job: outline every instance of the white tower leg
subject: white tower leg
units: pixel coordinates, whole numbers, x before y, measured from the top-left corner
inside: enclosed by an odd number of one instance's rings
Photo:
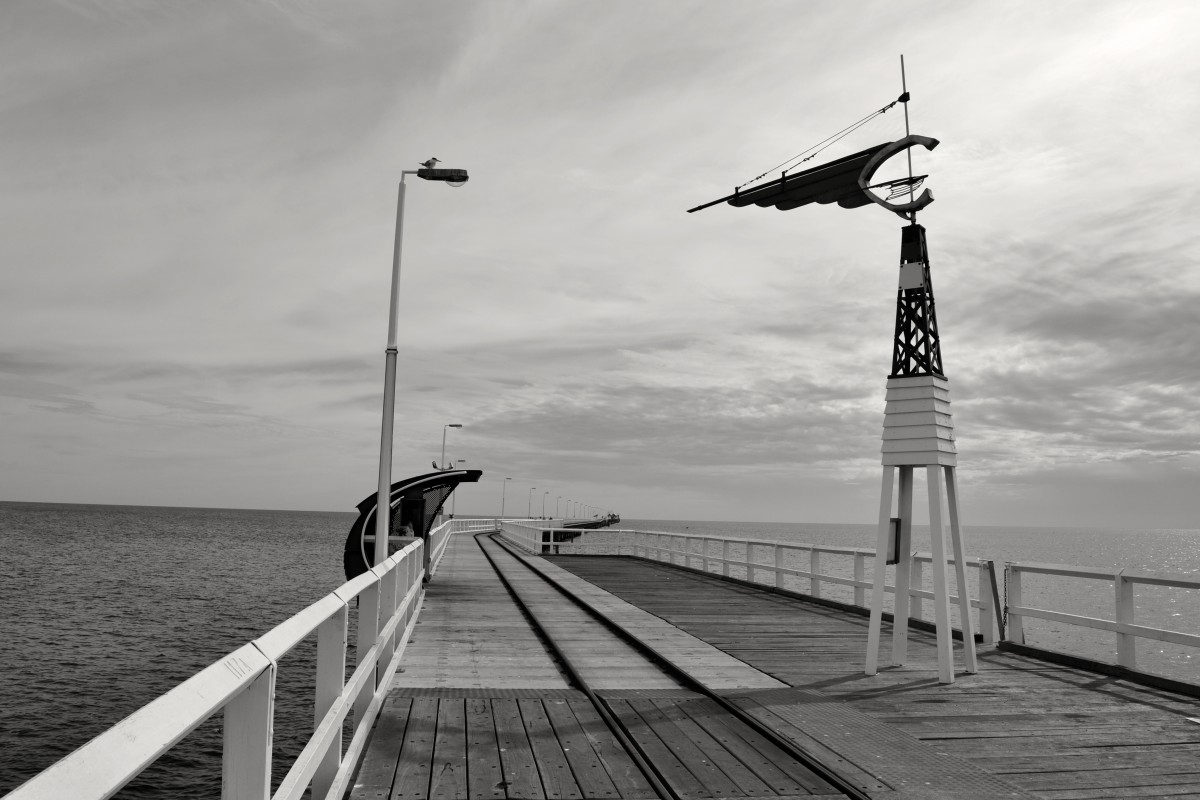
[[[950,623],[947,565],[942,517],[941,476],[938,465],[928,465],[927,472],[933,568],[934,600],[939,682],[948,684],[954,682],[952,638]]]
[[[950,531],[955,563],[955,570],[964,647],[965,672],[973,674],[978,671],[975,647],[974,628],[971,612],[970,595],[967,579],[965,549],[962,531],[960,527],[958,499],[955,467],[947,466],[944,469],[947,488],[947,496],[950,521]]]
[[[897,551],[898,561],[895,572],[894,613],[892,647],[892,664],[898,666],[906,664],[910,610],[910,596],[912,556],[911,531],[912,527],[913,482],[913,466],[900,466],[899,471],[898,515],[900,520],[900,533]]]
[[[865,675],[875,675],[877,671],[881,626],[883,609],[887,551],[895,467],[884,465],[881,492],[878,525],[876,554],[874,560],[874,570],[871,609],[865,667]]]

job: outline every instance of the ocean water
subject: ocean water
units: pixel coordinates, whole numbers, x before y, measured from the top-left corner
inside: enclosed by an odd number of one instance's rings
[[[341,550],[354,514],[14,503],[0,502],[0,609],[0,796],[216,659],[260,635],[342,583]],[[1116,569],[1122,567],[1200,574],[1200,531],[1144,531],[1014,528],[967,528],[968,555],[998,560],[1055,562]],[[215,716],[117,795],[122,798],[199,798],[220,794],[220,717]],[[306,641],[282,661],[277,686],[275,732],[276,783],[311,731],[315,642]],[[620,527],[759,539],[874,548],[874,526],[625,520]],[[1027,604],[1112,618],[1112,583],[1070,584],[1061,579],[1028,579]],[[1139,591],[1138,621],[1200,634],[1200,593]],[[1111,637],[1100,632],[1076,632],[1029,620],[1028,642],[1113,660]],[[1142,644],[1138,654],[1141,667],[1200,684],[1200,654]],[[822,568],[848,576],[850,566],[830,558]],[[916,549],[928,550],[928,533],[916,529]]]

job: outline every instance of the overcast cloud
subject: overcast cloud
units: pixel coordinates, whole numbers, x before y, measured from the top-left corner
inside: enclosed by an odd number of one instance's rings
[[[397,179],[431,155],[472,172],[459,191],[416,180],[408,189],[402,286],[395,476],[427,470],[451,421],[448,455],[486,473],[457,499],[460,513],[498,513],[503,476],[510,510],[523,511],[530,487],[638,517],[870,523],[878,503],[883,392],[890,361],[900,221],[880,209],[685,209],[715,198],[898,96],[898,54],[907,55],[912,128],[943,143],[913,156],[938,200],[924,213],[958,442],[965,523],[1200,528],[1200,165],[1194,142],[1200,125],[1200,7],[1192,2],[606,2],[416,2],[15,0],[0,15],[0,500],[349,510],[374,489]],[[833,158],[904,134],[898,106],[825,155]]]

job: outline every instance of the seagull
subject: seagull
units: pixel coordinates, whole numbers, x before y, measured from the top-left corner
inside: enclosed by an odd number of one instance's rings
[[[434,169],[439,161],[440,160],[435,157],[421,163],[421,166],[427,169]]]

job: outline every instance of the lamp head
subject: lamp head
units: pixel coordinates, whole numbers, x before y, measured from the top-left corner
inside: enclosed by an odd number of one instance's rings
[[[448,424],[444,427],[453,428],[461,428],[464,426],[461,424]]]
[[[461,186],[466,183],[469,178],[467,171],[463,169],[439,168],[434,168],[424,167],[416,171],[419,178],[427,180],[444,182],[448,185],[456,188]]]

